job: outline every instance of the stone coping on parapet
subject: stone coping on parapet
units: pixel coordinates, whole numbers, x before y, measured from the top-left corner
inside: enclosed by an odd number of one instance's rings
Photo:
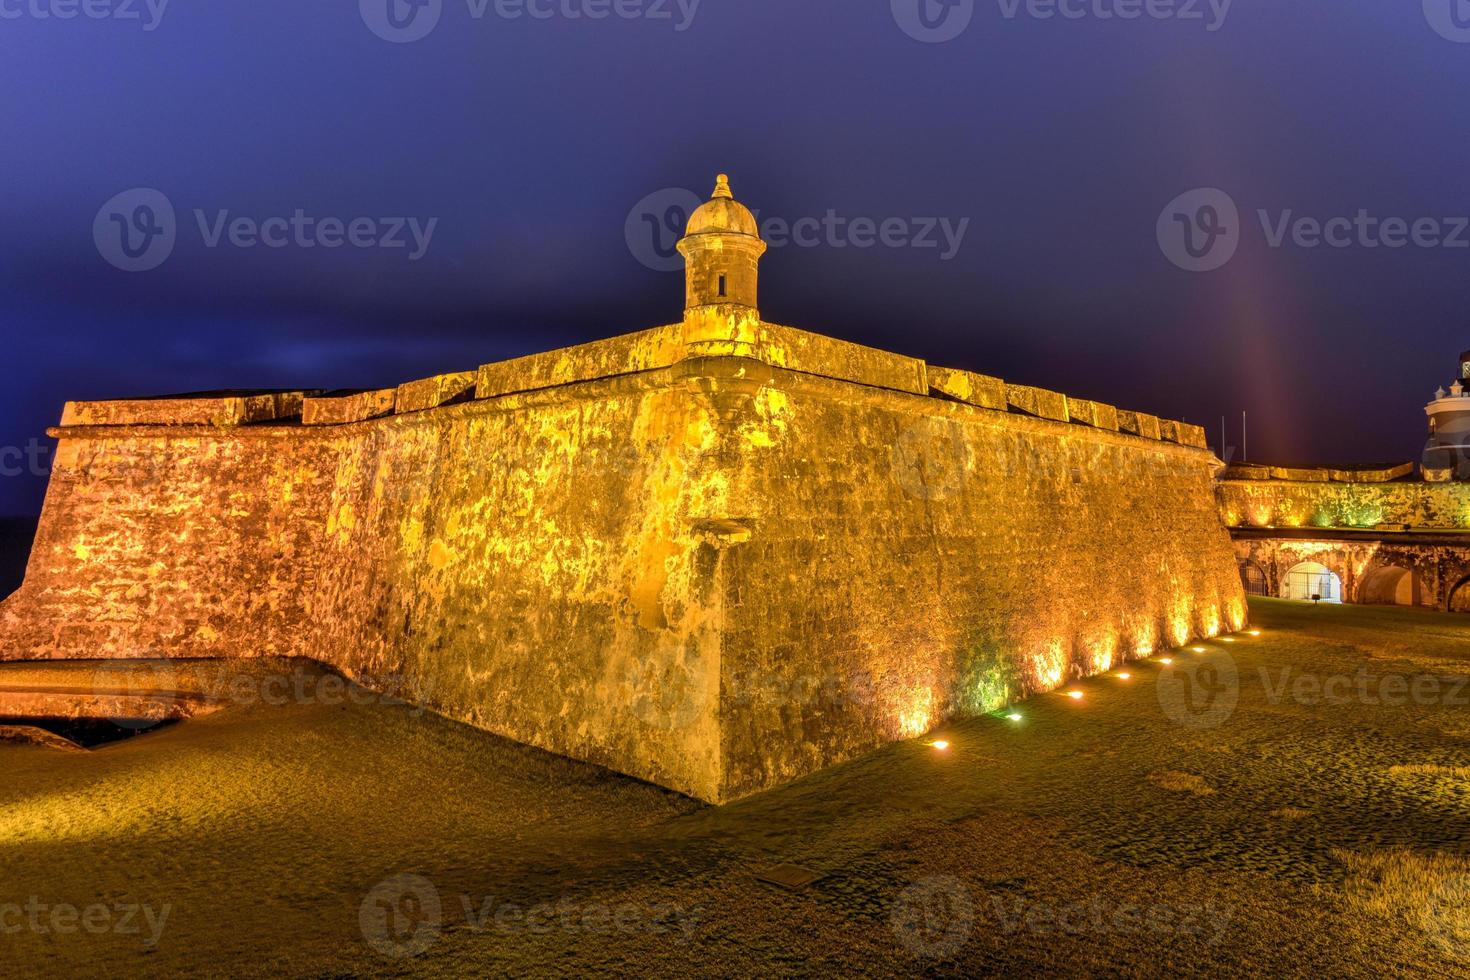
[[[159,397],[96,401],[69,401],[64,404],[61,422],[62,427],[81,426],[144,425],[167,426],[203,425],[225,427],[280,421],[302,415],[304,398],[315,393],[298,390],[284,391],[227,391]]]
[[[1232,538],[1243,540],[1280,539],[1284,540],[1336,542],[1345,541],[1390,541],[1403,544],[1441,544],[1470,545],[1470,529],[1464,529],[1401,525],[1381,525],[1370,528],[1308,527],[1281,527],[1247,525],[1227,527]]]
[[[484,365],[474,372],[453,372],[405,383],[396,388],[356,392],[217,393],[196,397],[67,403],[58,431],[72,432],[90,427],[153,427],[171,431],[199,425],[217,428],[283,428],[279,423],[296,419],[307,428],[325,428],[443,410],[460,402],[483,401],[663,370],[691,359],[682,324],[673,324],[585,344]],[[725,342],[703,336],[700,346],[745,351],[745,356],[721,351],[708,357],[755,362],[790,372],[925,397],[957,401],[973,407],[1207,450],[1204,428],[1034,387],[960,370],[930,366],[925,361],[789,327],[754,321],[732,325]]]
[[[349,424],[308,427],[261,425],[223,429],[211,426],[105,426],[59,427],[48,430],[53,437],[70,439],[151,438],[158,440],[212,438],[314,439],[324,441],[356,438],[367,426],[418,427],[484,415],[516,412],[572,402],[626,397],[649,391],[691,386],[749,386],[752,390],[773,383],[785,390],[803,390],[835,401],[892,398],[894,406],[917,415],[947,416],[963,422],[1063,438],[1074,436],[1109,445],[1189,457],[1217,467],[1218,461],[1208,449],[1160,440],[1144,440],[1129,432],[1080,425],[1014,411],[993,411],[955,399],[939,398],[849,382],[786,369],[743,358],[718,356],[695,359],[667,368],[518,393],[495,398],[460,401],[428,411],[386,415]]]
[[[1227,466],[1221,476],[1222,480],[1248,482],[1270,481],[1304,483],[1344,483],[1379,484],[1400,481],[1413,476],[1416,466],[1411,462],[1387,466],[1376,465],[1357,467],[1290,467],[1265,464],[1235,464]]]

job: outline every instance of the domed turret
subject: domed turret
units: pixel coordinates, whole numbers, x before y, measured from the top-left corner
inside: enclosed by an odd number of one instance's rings
[[[1430,434],[1423,457],[1423,469],[1426,477],[1441,480],[1470,480],[1470,395],[1464,381],[1470,381],[1470,351],[1460,357],[1460,378],[1451,383],[1447,392],[1443,387],[1436,390],[1434,399],[1425,408],[1429,423]]]
[[[686,309],[716,306],[738,306],[757,309],[759,261],[767,247],[760,237],[756,220],[751,211],[734,199],[727,175],[720,174],[711,199],[691,214],[685,236],[676,246],[686,261]]]

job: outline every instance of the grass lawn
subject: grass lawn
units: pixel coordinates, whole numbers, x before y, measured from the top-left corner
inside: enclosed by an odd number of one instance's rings
[[[965,721],[748,800],[716,809],[620,776],[549,755],[400,705],[343,702],[236,706],[84,754],[0,741],[0,969],[10,975],[244,974],[667,975],[875,974],[976,975],[1205,974],[1439,976],[1470,972],[1470,684],[1470,618],[1403,610],[1311,606],[1253,600],[1253,635],[1124,666],[1116,672],[1016,706],[1020,721],[998,716]],[[785,861],[826,874],[803,890],[782,890],[754,876]]]

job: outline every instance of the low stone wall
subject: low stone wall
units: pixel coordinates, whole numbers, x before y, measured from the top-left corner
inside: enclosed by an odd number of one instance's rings
[[[1281,470],[1282,478],[1224,479],[1219,482],[1218,491],[1222,518],[1229,527],[1269,527],[1372,528],[1382,525],[1398,525],[1409,528],[1470,529],[1470,483],[1432,482],[1401,478],[1383,482],[1347,478],[1353,474],[1330,471]]]
[[[662,329],[608,342],[402,386],[396,392],[295,408],[313,423],[292,422],[278,397],[272,419],[254,423],[239,406],[208,405],[206,426],[77,405],[70,419],[110,423],[64,427],[26,584],[0,607],[0,659],[291,656],[315,658],[369,684],[387,682],[448,715],[518,740],[603,765],[715,802],[755,792],[960,715],[990,709],[1160,647],[1243,625],[1244,600],[1211,485],[1216,462],[1198,429],[1055,394],[960,372],[930,372],[923,362],[772,325],[741,323],[732,347],[760,357],[696,356],[720,346],[703,323],[697,348]]]

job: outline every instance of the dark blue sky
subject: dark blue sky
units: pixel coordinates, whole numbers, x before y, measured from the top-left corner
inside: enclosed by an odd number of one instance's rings
[[[1455,217],[1470,214],[1470,42],[1470,1],[1432,0],[1236,0],[1221,24],[1207,1],[1181,0],[1204,17],[1102,18],[1130,0],[1071,0],[1083,18],[1040,17],[1012,0],[976,0],[969,28],[943,44],[909,37],[918,0],[701,0],[643,0],[671,17],[567,18],[561,9],[596,10],[599,0],[536,0],[556,12],[548,19],[473,16],[479,0],[443,0],[434,29],[413,43],[386,42],[386,0],[256,1],[230,4],[170,0],[156,24],[145,0],[127,5],[141,19],[58,19],[69,0],[0,0],[0,298],[9,368],[0,396],[0,446],[23,446],[57,420],[63,400],[233,387],[376,386],[677,320],[681,277],[645,268],[624,234],[636,203],[664,187],[707,193],[720,169],[763,219],[840,218],[816,247],[774,247],[763,262],[762,309],[769,320],[1207,425],[1216,441],[1220,415],[1252,411],[1251,456],[1308,461],[1416,459],[1423,443],[1423,405],[1469,343],[1470,247],[1369,247],[1376,233],[1337,230],[1346,247],[1313,246],[1310,226],[1275,247],[1259,216],[1423,220],[1421,241],[1456,237]],[[397,216],[438,221],[421,259],[401,248],[209,245],[206,218],[372,218],[375,242]],[[174,251],[152,271],[124,272],[105,261],[93,233],[103,203],[134,187],[158,190],[176,211]],[[1205,230],[1194,198],[1182,220],[1161,212],[1194,188],[1220,188],[1238,208],[1234,257],[1214,272],[1183,271],[1162,248],[1157,228]],[[923,232],[929,217],[969,222],[957,252],[895,244]],[[0,513],[36,510],[43,480],[0,478]],[[893,220],[890,245],[852,246],[852,219]],[[606,8],[638,10],[640,0],[602,0]],[[115,211],[132,221],[136,199]]]

